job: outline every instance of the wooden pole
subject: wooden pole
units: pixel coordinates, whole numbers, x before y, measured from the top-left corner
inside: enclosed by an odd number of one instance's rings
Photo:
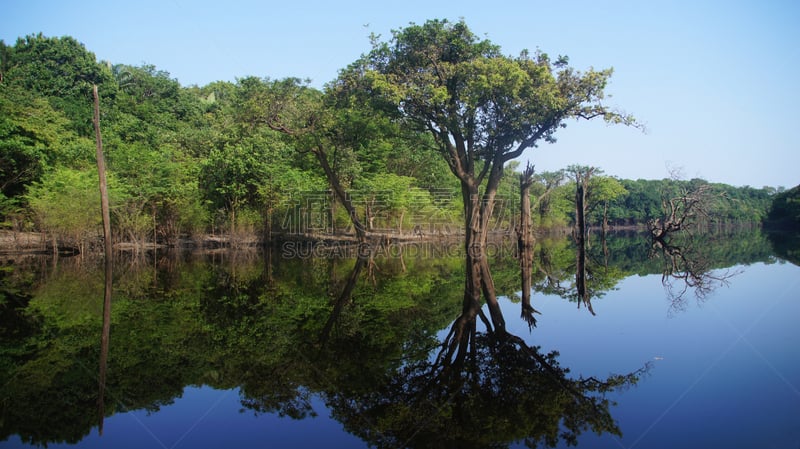
[[[105,413],[104,398],[106,379],[106,373],[110,332],[110,314],[112,283],[112,262],[113,258],[110,219],[110,210],[107,189],[102,141],[99,123],[99,98],[97,86],[93,84],[94,112],[93,120],[96,138],[96,155],[99,178],[99,184],[104,235],[105,261],[105,282],[102,331],[101,338],[101,352],[99,364],[99,393],[98,397],[99,435],[103,434],[103,422]]]
[[[96,155],[99,178],[99,185],[101,200],[101,210],[102,214],[106,261],[112,260],[112,246],[110,220],[110,213],[105,170],[106,172],[103,152],[102,141],[99,123],[100,118],[99,111],[99,98],[97,86],[93,84],[94,110],[94,115],[93,120],[96,138]]]

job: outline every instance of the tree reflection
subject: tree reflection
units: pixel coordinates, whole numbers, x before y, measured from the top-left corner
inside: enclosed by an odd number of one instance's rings
[[[651,247],[651,258],[662,260],[662,276],[661,280],[670,302],[670,314],[685,310],[688,300],[690,291],[699,302],[705,301],[710,295],[720,287],[728,285],[730,279],[742,272],[738,269],[714,270],[714,260],[709,253],[698,246],[695,238],[689,234],[682,237],[669,240],[654,240]]]
[[[329,401],[337,418],[343,421],[347,429],[377,447],[441,448],[446,447],[503,447],[515,441],[524,441],[530,448],[542,444],[555,447],[561,440],[573,445],[584,431],[620,435],[621,431],[612,418],[606,393],[634,384],[646,368],[626,375],[612,375],[605,379],[570,377],[569,369],[559,366],[556,352],[542,353],[540,348],[528,345],[523,339],[494,324],[502,318],[490,315],[501,313],[499,309],[491,309],[489,318],[473,301],[465,301],[461,312],[438,349],[425,357],[403,364],[379,388],[357,396],[333,394]],[[478,318],[484,328],[479,331]]]
[[[537,253],[535,259],[537,263],[539,276],[538,281],[534,284],[534,289],[545,294],[553,294],[569,300],[577,304],[578,308],[585,307],[592,315],[596,315],[592,300],[601,298],[609,291],[615,288],[616,284],[628,275],[626,271],[609,264],[602,245],[600,247],[601,254],[593,254],[586,245],[587,240],[583,240],[583,246],[579,240],[573,247],[567,245],[564,239],[559,247],[551,242],[544,242],[536,249]]]
[[[632,384],[642,372],[600,379],[575,377],[558,363],[558,354],[532,346],[506,330],[502,310],[464,301],[463,259],[456,257],[418,258],[409,251],[405,260],[375,257],[373,270],[358,266],[358,260],[321,257],[286,259],[277,251],[266,261],[253,254],[196,256],[129,265],[117,264],[114,280],[114,299],[109,318],[113,328],[114,351],[99,342],[105,328],[102,265],[61,259],[56,267],[33,260],[30,267],[0,268],[0,380],[0,441],[17,435],[25,444],[78,443],[98,425],[98,404],[106,417],[133,410],[155,411],[179,398],[187,385],[206,385],[218,389],[238,389],[244,409],[301,419],[313,416],[312,399],[322,399],[346,429],[374,445],[419,447],[476,446],[503,447],[516,440],[545,446],[572,440],[584,431],[619,433],[603,393]],[[767,260],[772,255],[767,239],[725,235],[667,248],[652,248],[637,241],[608,239],[608,266],[596,261],[599,244],[586,252],[586,293],[595,299],[628,273],[664,273],[673,282],[686,283],[677,274],[715,273],[714,268]],[[577,294],[575,248],[567,241],[538,240],[532,270],[532,291],[566,295]],[[520,267],[516,259],[491,260],[499,297],[518,291]],[[106,367],[103,401],[98,403],[98,365]],[[708,262],[698,261],[698,253],[707,256]]]

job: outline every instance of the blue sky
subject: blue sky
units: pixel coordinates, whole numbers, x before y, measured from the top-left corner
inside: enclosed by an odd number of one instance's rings
[[[337,72],[369,49],[368,35],[374,32],[388,38],[390,30],[434,18],[463,19],[474,32],[487,37],[512,56],[521,50],[538,48],[552,55],[566,54],[576,69],[614,67],[607,104],[633,114],[648,127],[645,134],[634,129],[591,122],[572,122],[557,134],[558,142],[528,151],[525,156],[541,171],[556,170],[571,164],[596,165],[610,175],[626,178],[658,179],[668,176],[669,167],[680,168],[685,178],[697,177],[735,185],[792,187],[800,183],[800,3],[792,1],[538,1],[419,1],[389,2],[348,0],[332,1],[235,1],[142,0],[137,2],[4,0],[0,17],[0,39],[12,45],[19,36],[40,32],[48,36],[73,35],[101,60],[136,65],[149,62],[186,85],[201,84],[251,75],[274,78],[293,76],[310,79],[318,88],[336,77]]]

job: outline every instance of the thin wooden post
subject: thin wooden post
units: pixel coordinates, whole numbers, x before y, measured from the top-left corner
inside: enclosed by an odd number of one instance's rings
[[[98,398],[99,434],[102,435],[103,429],[103,423],[105,412],[104,401],[107,362],[110,332],[110,314],[112,283],[112,268],[113,252],[110,222],[110,210],[108,197],[102,141],[99,123],[99,98],[97,86],[93,84],[94,112],[93,120],[96,138],[96,155],[99,179],[99,185],[101,200],[101,210],[103,223],[105,256],[105,282],[103,316],[103,324],[101,338],[101,352],[99,364],[99,391]]]
[[[95,130],[96,140],[96,155],[99,178],[99,185],[101,200],[101,207],[105,246],[105,257],[108,262],[112,259],[112,246],[110,220],[110,210],[107,189],[106,174],[99,120],[100,120],[99,105],[99,98],[97,86],[93,84],[94,112],[93,122]]]

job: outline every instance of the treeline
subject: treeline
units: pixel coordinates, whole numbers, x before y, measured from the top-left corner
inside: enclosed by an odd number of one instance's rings
[[[97,61],[95,55],[71,37],[53,38],[39,34],[20,38],[13,46],[0,42],[0,216],[3,228],[19,231],[44,231],[54,243],[81,246],[95,242],[101,231],[93,141],[91,85],[98,85],[101,99],[101,123],[116,240],[138,244],[175,242],[182,237],[195,237],[209,233],[241,239],[248,237],[270,238],[273,233],[310,234],[352,234],[355,215],[368,232],[421,235],[449,234],[463,228],[463,200],[459,185],[429,134],[408,126],[370,100],[370,90],[351,85],[358,78],[347,76],[358,68],[343,69],[340,76],[319,91],[296,79],[274,80],[251,77],[201,86],[182,86],[166,72],[151,65],[134,66]],[[593,224],[636,225],[660,215],[664,197],[677,188],[706,180],[622,180],[602,175],[598,169],[588,188],[589,221]],[[534,224],[539,227],[566,226],[574,220],[574,181],[570,176],[579,166],[559,172],[538,174],[531,189]],[[712,185],[720,195],[709,218],[719,222],[760,222],[767,216],[776,189]],[[495,212],[497,230],[512,231],[520,205],[517,164],[506,167]],[[276,125],[274,106],[280,103],[282,115],[294,112],[325,132],[301,135]],[[332,192],[341,188],[351,200],[351,211]]]
[[[793,229],[800,229],[800,186],[778,193],[774,197],[768,215],[767,220],[771,226]]]

